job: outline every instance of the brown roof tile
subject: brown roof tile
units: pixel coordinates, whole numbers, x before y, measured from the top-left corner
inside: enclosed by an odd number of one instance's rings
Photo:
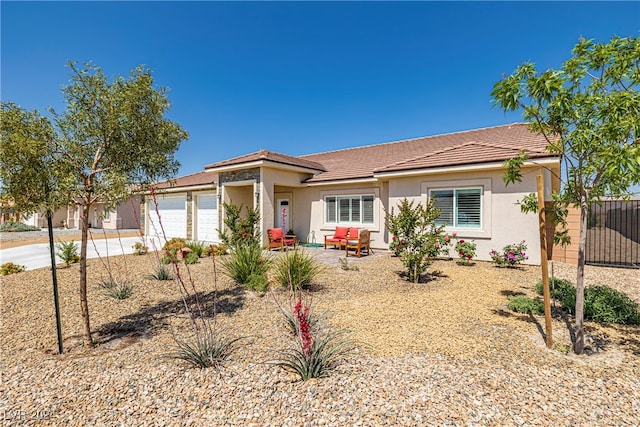
[[[526,123],[513,124],[387,143],[301,156],[300,158],[324,165],[326,172],[317,174],[306,182],[324,182],[328,181],[369,178],[374,176],[374,172],[417,169],[448,166],[458,164],[468,164],[501,161],[514,156],[522,149],[526,149],[530,157],[547,157],[551,155],[544,150],[547,144],[543,137],[529,131]]]
[[[261,150],[251,153],[205,166],[205,169],[210,169],[258,161],[269,161],[286,165],[306,168],[319,171],[326,171],[322,164],[309,160],[298,157],[291,156],[266,150]]]
[[[218,175],[215,173],[203,171],[179,177],[175,179],[162,182],[156,184],[156,189],[168,189],[179,188],[203,185],[212,184],[218,182]]]

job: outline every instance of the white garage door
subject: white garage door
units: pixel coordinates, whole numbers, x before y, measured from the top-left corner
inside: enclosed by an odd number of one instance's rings
[[[154,235],[158,236],[163,240],[162,228],[167,239],[175,237],[187,238],[186,196],[174,196],[168,197],[158,196],[157,202],[160,219],[156,211],[154,201],[149,201],[149,235]],[[160,226],[161,221],[162,229]]]
[[[197,197],[197,210],[196,235],[198,240],[210,242],[219,242],[217,231],[218,225],[217,195],[203,195]]]

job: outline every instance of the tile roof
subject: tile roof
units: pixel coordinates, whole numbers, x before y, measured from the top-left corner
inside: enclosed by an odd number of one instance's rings
[[[320,171],[326,171],[323,165],[314,161],[270,151],[266,150],[262,150],[251,153],[205,166],[205,169],[210,169],[247,163],[258,161],[269,161],[286,165],[300,167]]]
[[[156,184],[156,189],[170,189],[213,184],[218,181],[218,175],[215,173],[203,171],[179,177],[175,179],[161,182]]]
[[[375,172],[386,172],[473,164],[502,161],[515,155],[524,148],[530,157],[548,157],[552,156],[545,150],[547,143],[543,137],[529,131],[526,122],[507,125],[385,143],[302,156],[299,158],[323,164],[327,172],[318,174],[306,181],[310,183],[343,180],[372,178]]]

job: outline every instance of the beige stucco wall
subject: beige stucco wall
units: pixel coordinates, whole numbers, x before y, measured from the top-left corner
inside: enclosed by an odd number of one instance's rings
[[[543,172],[538,168],[525,168],[522,182],[505,186],[502,178],[504,173],[500,170],[493,170],[470,172],[445,173],[389,180],[389,202],[392,207],[405,197],[411,200],[424,201],[428,195],[430,189],[444,188],[483,187],[482,210],[484,220],[480,229],[470,229],[447,227],[446,231],[450,233],[456,232],[459,238],[474,241],[477,245],[477,260],[490,260],[489,252],[493,249],[500,250],[505,245],[525,240],[528,246],[529,264],[540,264],[538,219],[536,214],[522,214],[517,202],[537,188],[536,177],[539,172],[545,175],[545,190],[547,200],[551,187],[551,178],[549,172]]]

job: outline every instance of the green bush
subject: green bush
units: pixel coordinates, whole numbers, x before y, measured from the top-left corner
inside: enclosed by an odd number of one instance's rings
[[[8,275],[22,272],[26,270],[26,267],[21,265],[17,265],[11,262],[3,263],[0,267],[0,275]]]
[[[253,243],[240,243],[235,248],[230,257],[225,257],[221,264],[221,271],[237,283],[245,285],[258,285],[262,283],[262,279],[258,279],[257,276],[265,276],[270,267],[272,262],[270,258],[264,256],[262,249],[258,244]],[[263,281],[266,282],[266,276]]]
[[[135,242],[135,244],[131,247],[134,249],[134,253],[138,255],[143,255],[147,253],[148,251],[148,246],[144,245],[144,243],[142,242]]]
[[[187,241],[185,246],[192,250],[192,253],[197,255],[198,258],[204,256],[204,252],[207,245],[204,241]]]
[[[558,300],[565,309],[571,314],[575,313],[576,297],[576,290],[572,283],[567,280],[555,278],[556,279],[549,278],[550,294],[551,298]],[[543,287],[542,280],[539,280],[536,284],[536,291],[539,295],[543,295]]]
[[[544,314],[544,304],[539,299],[535,299],[529,298],[522,296],[517,296],[509,300],[508,305],[509,309],[519,313],[532,314]]]
[[[55,245],[57,250],[56,254],[67,266],[74,263],[78,263],[80,261],[80,257],[78,254],[78,246],[73,240],[69,242],[59,242]]]
[[[101,282],[101,286],[105,289],[108,296],[114,299],[121,300],[126,299],[130,297],[133,289],[131,285],[125,281],[121,281],[108,279]]]
[[[227,254],[228,250],[228,246],[223,243],[219,244],[212,244],[205,248],[204,248],[203,252],[203,256],[221,256]]]
[[[237,350],[239,341],[243,338],[230,339],[222,333],[206,327],[204,330],[198,329],[194,338],[186,340],[181,340],[175,337],[176,349],[172,356],[173,358],[187,362],[192,367],[203,368],[214,367],[218,367],[229,358],[232,353]]]
[[[630,324],[640,324],[640,306],[625,294],[608,286],[602,285],[585,287],[584,296],[584,315],[585,319],[603,323]],[[576,289],[570,282],[559,279],[555,279],[555,283],[551,286],[551,279],[550,277],[551,297],[560,301],[564,309],[572,314],[575,313],[576,299]],[[542,280],[536,284],[536,291],[542,296]]]
[[[309,285],[314,278],[320,273],[321,269],[320,265],[315,260],[315,259],[302,249],[297,247],[292,251],[286,251],[283,256],[279,257],[275,262],[275,280],[281,285],[287,287],[290,285],[292,290],[296,290]]]
[[[585,288],[585,318],[601,323],[632,324],[640,324],[640,309],[637,303],[623,293],[604,285],[598,285]]]
[[[171,280],[173,279],[170,268],[165,265],[161,264],[156,267],[156,268],[154,273],[147,276],[145,278],[162,281]]]
[[[0,232],[17,232],[34,231],[38,231],[41,229],[38,227],[32,226],[25,224],[21,222],[11,221],[5,221],[0,227]]]

